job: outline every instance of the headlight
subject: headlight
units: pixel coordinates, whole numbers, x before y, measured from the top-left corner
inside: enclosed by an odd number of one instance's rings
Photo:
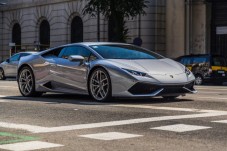
[[[186,66],[185,68],[185,72],[188,77],[189,77],[193,74],[192,73]]]
[[[146,76],[146,73],[141,72],[127,69],[121,68],[124,70],[128,72],[133,75],[138,76]]]

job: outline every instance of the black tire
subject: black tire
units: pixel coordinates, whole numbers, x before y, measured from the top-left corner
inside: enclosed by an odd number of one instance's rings
[[[42,93],[40,92],[36,92],[35,89],[35,80],[33,72],[30,67],[26,66],[27,67],[23,67],[19,72],[18,79],[18,86],[21,94],[25,97],[38,97],[42,95]],[[22,74],[24,74],[26,72],[30,74],[29,77],[31,77],[31,80],[30,78],[28,82],[28,78],[27,76],[27,80],[25,80]],[[26,92],[26,86],[25,86],[27,84],[28,86],[28,84],[30,85],[28,89],[29,89],[31,90],[27,90],[29,92]],[[25,83],[26,83],[25,85],[24,83]],[[24,86],[24,88],[22,87]],[[25,89],[24,91],[23,89],[24,89]]]
[[[177,98],[178,97],[180,96],[162,96],[163,98],[169,100],[173,100]]]
[[[88,86],[88,90],[91,97],[92,95],[92,97],[94,100],[102,102],[107,101],[112,98],[112,90],[111,81],[108,73],[105,69],[101,68],[98,68],[96,69],[90,74],[89,79]],[[106,88],[107,90],[105,97],[101,98],[97,95],[97,96],[94,94],[96,90],[92,90],[95,88],[92,88],[92,85],[94,85],[94,83],[92,83],[92,80],[97,72],[99,72],[103,73],[103,77],[105,75],[107,79],[108,84],[108,88]],[[104,82],[102,83],[98,82],[100,83],[96,85],[100,85],[96,87],[98,87],[98,90],[99,88],[98,92],[103,90],[103,91],[103,93],[105,88],[104,86]],[[101,95],[99,96],[103,97]],[[100,89],[102,89],[102,90],[101,90]],[[101,94],[101,92],[100,93]]]
[[[5,80],[6,78],[4,72],[4,71],[1,67],[0,70],[0,80]]]
[[[203,77],[199,74],[195,75],[195,85],[201,85],[205,82],[204,81]]]

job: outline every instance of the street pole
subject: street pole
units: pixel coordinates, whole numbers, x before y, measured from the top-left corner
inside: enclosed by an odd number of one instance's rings
[[[100,41],[100,9],[98,6],[97,15],[97,39],[99,43]]]
[[[139,26],[138,24],[139,28],[138,26],[139,31],[138,32],[138,37],[141,38],[141,14],[139,14]]]
[[[192,53],[192,49],[193,33],[193,15],[192,0],[187,0],[185,1],[186,3],[186,26],[185,24],[186,30],[186,47],[185,54],[190,54]]]

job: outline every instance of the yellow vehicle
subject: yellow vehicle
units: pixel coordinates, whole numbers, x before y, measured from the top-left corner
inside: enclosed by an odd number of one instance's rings
[[[196,79],[195,82],[196,85],[200,85],[204,83],[205,82],[214,82],[220,84],[221,84],[226,81],[227,81],[227,65],[226,60],[224,57],[216,55],[202,54],[200,55],[189,55],[178,57],[176,60],[181,63],[185,65],[186,67],[192,71],[195,76]]]

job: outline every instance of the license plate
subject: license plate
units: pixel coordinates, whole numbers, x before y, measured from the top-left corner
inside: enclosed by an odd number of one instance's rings
[[[218,73],[224,74],[226,72],[224,71],[218,71]]]

